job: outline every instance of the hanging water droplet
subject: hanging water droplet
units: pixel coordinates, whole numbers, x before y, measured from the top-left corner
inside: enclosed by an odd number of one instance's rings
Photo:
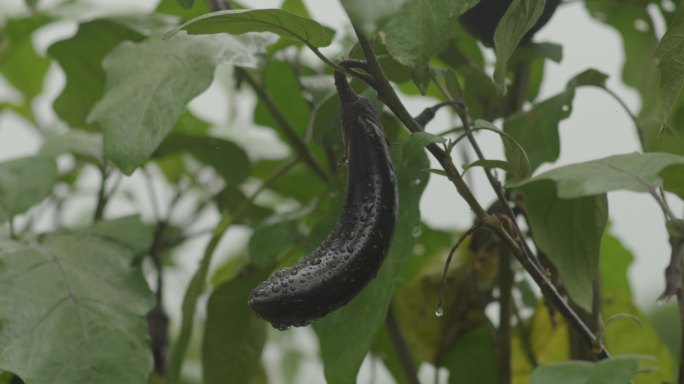
[[[443,312],[443,308],[440,306],[438,306],[435,312],[435,315],[438,317],[442,317],[444,313]]]

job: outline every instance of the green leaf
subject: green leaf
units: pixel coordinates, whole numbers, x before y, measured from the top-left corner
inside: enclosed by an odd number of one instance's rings
[[[4,222],[13,216],[24,212],[42,200],[50,194],[57,178],[57,168],[54,160],[47,157],[37,156],[29,156],[0,163],[0,223]]]
[[[502,140],[506,151],[509,162],[505,162],[509,167],[503,167],[507,172],[508,183],[511,183],[528,178],[532,173],[532,169],[527,154],[523,148],[512,136],[496,127],[491,123],[484,120],[476,120],[474,124],[475,130],[488,130],[498,134]]]
[[[217,204],[222,213],[230,212],[234,214],[247,199],[247,198],[238,188],[231,186],[227,186],[219,192],[215,198]],[[236,223],[251,225],[258,223],[273,213],[272,209],[251,203],[249,208],[237,219]]]
[[[617,316],[627,316],[634,317],[640,325],[630,321],[614,321],[605,329],[603,337],[607,348],[612,354],[636,354],[654,356],[657,362],[651,362],[647,368],[655,368],[651,373],[639,375],[633,380],[634,384],[645,384],[667,382],[673,382],[673,359],[667,348],[659,338],[654,327],[648,318],[634,303],[631,294],[628,272],[634,258],[629,250],[624,247],[617,238],[607,234],[603,237],[601,248],[601,287],[603,303],[603,318],[607,319]]]
[[[426,132],[415,132],[408,138],[404,145],[403,153],[404,161],[405,166],[411,158],[412,159],[420,153],[424,151],[423,150],[427,145],[437,143],[445,143],[446,139],[440,136]]]
[[[663,188],[668,191],[672,192],[683,198],[684,194],[684,165],[675,165],[665,168],[660,174],[660,176],[663,180]]]
[[[150,156],[168,133],[190,100],[206,89],[212,81],[215,67],[218,63],[252,66],[257,64],[256,54],[263,50],[262,41],[251,35],[241,39],[223,36],[180,36],[164,41],[153,38],[137,44],[125,42],[108,54],[103,63],[107,76],[107,90],[103,97],[95,106],[88,116],[88,122],[98,122],[103,129],[105,155],[126,174],[130,174]]]
[[[183,24],[165,35],[166,38],[171,37],[183,29],[192,35],[197,34],[218,34],[222,33],[239,34],[250,32],[271,32],[280,36],[300,41],[306,45],[314,47],[324,47],[330,45],[335,32],[332,28],[326,27],[311,19],[278,9],[260,9],[254,10],[240,9],[215,12],[197,17]]]
[[[177,0],[177,3],[182,7],[188,9],[192,7],[194,2],[194,0]]]
[[[302,237],[301,231],[299,230],[300,220],[282,220],[284,221],[268,222],[256,227],[249,241],[248,246],[250,258],[253,264],[260,268],[269,268],[276,264],[280,255],[287,251],[289,247]]]
[[[252,383],[260,368],[261,353],[266,340],[266,323],[256,317],[247,304],[247,299],[251,290],[267,276],[267,271],[260,271],[252,269],[245,269],[234,279],[218,286],[211,295],[207,307],[207,320],[204,333],[202,347],[203,384],[222,384],[228,381],[238,383]]]
[[[529,159],[532,172],[545,162],[552,162],[558,159],[560,152],[560,141],[558,131],[560,121],[567,118],[571,114],[574,95],[574,87],[570,87],[563,92],[535,105],[528,111],[516,113],[505,120],[503,125],[504,131],[513,137],[524,149]],[[510,160],[516,155],[511,147],[506,147],[506,156]]]
[[[290,12],[303,17],[310,18],[310,15],[303,0],[284,0],[280,8],[283,10]]]
[[[666,225],[667,229],[670,236],[681,238],[684,238],[684,220],[678,219],[667,220]]]
[[[643,138],[645,151],[671,152],[680,154],[684,154],[684,140],[677,138],[682,135],[668,136],[668,140],[662,140],[659,133],[662,125],[663,114],[658,95],[658,73],[654,59],[658,42],[655,25],[645,4],[641,2],[629,2],[610,0],[586,0],[585,5],[591,16],[600,22],[612,26],[622,39],[622,51],[625,55],[622,71],[622,79],[624,83],[638,91],[641,98],[641,110],[639,114],[639,128]]]
[[[284,62],[270,59],[263,72],[262,82],[270,97],[293,129],[302,137],[306,132],[311,114],[310,107],[301,92],[292,90],[300,90],[301,86],[290,65]],[[255,123],[271,127],[275,129],[284,141],[287,139],[273,117],[261,98],[260,97],[254,110],[254,119]]]
[[[149,249],[153,239],[152,228],[141,221],[139,215],[132,215],[104,221],[99,221],[89,227],[79,231],[77,233],[84,233],[89,235],[96,236],[116,242],[130,249],[136,255],[140,255],[146,253]]]
[[[49,47],[48,54],[57,61],[65,73],[66,77],[66,84],[60,95],[54,100],[53,107],[58,116],[72,128],[96,130],[97,127],[87,123],[86,119],[89,112],[104,93],[105,85],[105,72],[101,64],[106,54],[121,42],[126,40],[137,41],[142,40],[143,36],[129,29],[113,20],[101,19],[81,24],[77,32],[73,37],[58,42]]]
[[[471,163],[463,164],[463,174],[474,167],[482,167],[488,169],[501,169],[509,173],[513,170],[513,165],[508,162],[500,160],[494,160],[485,159],[481,160],[477,160]]]
[[[524,193],[531,228],[538,246],[551,260],[558,269],[565,286],[571,298],[585,309],[590,310],[592,303],[592,289],[599,267],[599,255],[601,239],[608,217],[606,194],[569,199],[563,197],[558,191],[558,199],[554,183],[548,182],[539,182],[526,185],[521,189]]]
[[[161,0],[158,5],[155,11],[156,14],[168,14],[178,16],[182,18],[182,20],[187,20],[211,12],[211,10],[208,3],[204,1],[193,2],[192,7],[188,9],[181,7],[176,0]]]
[[[497,357],[496,346],[492,339],[491,332],[488,325],[483,325],[470,331],[458,339],[453,348],[444,356],[442,365],[448,369],[450,373],[449,378],[449,384],[475,383],[480,384],[493,384],[497,383],[497,370],[484,367],[495,367],[497,363]]]
[[[163,157],[181,152],[187,152],[201,162],[212,167],[228,184],[233,186],[241,184],[250,174],[250,169],[251,165],[248,157],[244,150],[233,142],[220,138],[208,136],[202,136],[178,133],[172,133],[158,146],[155,156]]]
[[[42,91],[44,78],[51,61],[35,52],[32,40],[33,32],[52,21],[49,17],[41,15],[7,20],[2,29],[2,47],[0,47],[0,73],[9,83],[23,94],[25,98],[24,102],[27,104]]]
[[[505,99],[501,96],[492,80],[486,72],[480,68],[478,68],[474,65],[467,65],[457,69],[460,74],[464,77],[464,100],[467,105],[472,116],[478,116],[484,119],[490,120],[494,120],[502,115],[505,109]]]
[[[399,11],[392,16],[383,28],[381,35],[390,53],[397,61],[414,69],[426,70],[428,61],[444,50],[453,34],[454,29],[458,23],[458,17],[464,12],[476,4],[473,0],[416,0],[405,2]]]
[[[395,14],[407,0],[395,0],[377,1],[371,2],[363,0],[339,0],[342,6],[346,12],[352,24],[369,34],[374,32],[382,21]]]
[[[525,34],[534,26],[541,15],[545,4],[545,0],[513,0],[497,26],[494,36],[494,42],[496,57],[496,63],[493,77],[499,89],[504,93],[506,92],[506,84],[505,84],[508,61]]]
[[[630,153],[611,156],[596,160],[560,167],[543,173],[517,185],[536,183],[542,180],[553,180],[557,185],[559,197],[567,199],[600,194],[614,190],[629,190],[637,192],[646,192],[654,188],[663,187],[684,199],[684,190],[681,186],[683,178],[681,170],[684,163],[684,157],[665,153]]]
[[[658,46],[655,55],[660,71],[660,98],[662,99],[664,120],[667,120],[684,86],[684,7],[680,6],[675,13],[673,19]]]
[[[617,294],[622,294],[631,295],[631,289],[628,278],[628,270],[633,260],[632,253],[621,243],[619,239],[606,232],[601,240],[600,257],[600,274],[601,280],[600,285],[603,298],[609,300]]]
[[[550,383],[563,384],[623,384],[631,381],[637,372],[639,357],[625,356],[621,356],[594,363],[579,361],[571,361],[544,365],[536,368],[531,377],[530,384],[546,384]]]
[[[295,199],[301,203],[305,204],[318,197],[325,191],[325,184],[313,173],[309,167],[301,162],[292,167],[287,173],[274,182],[270,184],[269,189],[279,194],[284,197]],[[282,164],[283,160],[263,160],[254,164],[253,176],[260,179],[266,178],[273,173],[276,168]]]
[[[99,165],[104,163],[104,155],[102,145],[102,135],[98,133],[94,133],[78,130],[71,130],[61,134],[55,134],[47,136],[40,150],[40,154],[50,157],[57,157],[60,155],[68,153],[92,163]]]
[[[556,63],[561,63],[563,56],[563,49],[562,45],[554,43],[544,42],[546,43],[537,43],[531,42],[527,48],[533,51],[537,55],[542,58],[550,60]]]
[[[403,263],[412,251],[417,229],[420,225],[419,201],[429,177],[429,163],[425,153],[419,150],[408,163],[394,164],[397,172],[400,204],[394,238],[389,254],[375,279],[356,297],[345,306],[313,324],[319,338],[325,376],[329,384],[346,383],[355,383],[358,371],[375,335],[383,325],[392,294],[395,279]],[[318,235],[320,240],[328,232],[319,230]],[[335,222],[326,222],[327,230],[331,229]],[[343,202],[339,199],[338,207]]]
[[[569,359],[569,352],[570,348],[568,327],[563,318],[556,315],[541,299],[536,305],[534,313],[527,323],[526,331],[522,332],[520,328],[513,333],[511,364],[514,383],[529,383],[532,372],[535,368],[530,361],[523,343],[527,343],[536,360],[548,363],[562,361]]]
[[[59,383],[145,384],[152,366],[152,357],[150,353],[146,315],[152,309],[154,301],[140,270],[131,265],[133,252],[115,243],[95,237],[69,234],[46,236],[31,246],[9,241],[0,242],[0,290],[4,293],[0,298],[0,367],[18,374],[25,382],[38,384]]]
[[[601,88],[605,88],[606,82],[609,76],[597,70],[590,68],[580,73],[572,78],[568,83],[568,87],[593,86]]]

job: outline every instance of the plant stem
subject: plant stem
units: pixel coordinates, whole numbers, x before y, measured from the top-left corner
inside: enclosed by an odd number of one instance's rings
[[[321,166],[317,162],[308,148],[305,142],[301,139],[282,113],[266,89],[247,71],[240,68],[236,68],[240,75],[250,84],[264,104],[273,118],[276,122],[294,149],[301,158],[314,172],[317,176],[325,182],[327,182],[329,178]]]
[[[162,255],[162,244],[165,231],[168,226],[168,221],[159,221],[155,227],[154,235],[152,244],[148,253],[153,263],[157,276],[157,283],[155,295],[155,307],[147,314],[148,324],[148,329],[152,343],[152,350],[154,361],[154,370],[160,376],[164,378],[167,372],[168,360],[168,329],[169,321],[163,306],[163,293],[164,287]]]
[[[408,383],[413,384],[419,384],[416,367],[412,356],[411,355],[410,350],[401,332],[400,327],[394,314],[394,307],[390,304],[387,314],[386,323],[389,335],[398,357],[400,365],[404,371]]]
[[[516,304],[513,300],[512,302],[512,310],[517,322],[516,326],[518,330],[522,348],[528,361],[533,367],[537,367],[538,363],[530,340],[530,334],[529,330],[525,324]]]
[[[106,164],[102,164],[99,168],[98,166],[101,175],[101,179],[99,188],[98,193],[96,206],[93,218],[94,223],[95,222],[99,221],[103,218],[104,212],[108,199],[105,192],[106,188],[106,184],[108,177],[108,173],[107,169]]]
[[[179,336],[171,357],[169,376],[169,383],[174,384],[179,383],[183,360],[192,335],[195,312],[199,296],[204,290],[212,258],[215,251],[223,236],[230,226],[241,218],[252,205],[257,196],[272,183],[286,173],[297,162],[298,158],[294,158],[285,162],[278,168],[246,199],[240,205],[233,214],[226,212],[213,230],[213,234],[205,250],[203,258],[186,291],[182,306],[182,319]]]
[[[553,304],[566,319],[571,327],[575,327],[589,345],[596,346],[596,353],[601,358],[606,358],[610,356],[601,343],[587,326],[569,306],[543,272],[532,260],[525,251],[526,243],[522,241],[523,237],[519,237],[522,247],[506,230],[502,225],[500,219],[487,213],[481,206],[468,187],[456,168],[449,155],[433,143],[427,146],[428,151],[437,159],[460,194],[471,208],[481,223],[491,229],[514,255],[533,279],[549,302]],[[371,44],[362,32],[355,28],[355,31],[368,63],[368,70],[375,80],[379,97],[406,127],[412,132],[422,132],[420,125],[414,120],[398,97],[375,57]],[[500,198],[500,185],[494,190]],[[510,210],[504,195],[504,207]]]
[[[508,249],[501,247],[498,269],[499,305],[499,326],[497,332],[497,345],[498,351],[497,355],[498,363],[498,384],[511,384],[511,325],[512,303],[512,294],[514,275],[511,265],[511,258]]]

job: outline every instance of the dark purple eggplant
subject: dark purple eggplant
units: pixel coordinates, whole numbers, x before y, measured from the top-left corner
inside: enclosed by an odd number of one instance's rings
[[[368,101],[354,93],[343,74],[335,73],[335,82],[340,99],[343,134],[346,147],[348,168],[348,181],[347,192],[341,215],[335,227],[325,240],[310,254],[304,257],[291,267],[278,271],[256,287],[249,296],[249,304],[258,316],[270,322],[275,328],[283,330],[293,326],[304,326],[345,305],[361,291],[377,274],[389,250],[397,218],[398,195],[395,174],[390,158],[386,139],[378,115]]]
[[[465,30],[484,44],[489,47],[493,47],[495,30],[504,14],[513,1],[511,0],[481,0],[477,5],[461,15],[459,19]],[[550,19],[553,14],[560,3],[560,0],[546,0],[545,6],[541,15],[534,26],[525,34],[521,41],[522,45],[528,44],[532,39],[535,33],[541,29]]]

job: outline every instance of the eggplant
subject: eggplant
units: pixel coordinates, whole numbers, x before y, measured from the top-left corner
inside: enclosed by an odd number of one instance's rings
[[[345,305],[360,292],[376,275],[388,253],[391,244],[397,218],[398,196],[395,172],[391,162],[386,138],[378,115],[368,100],[354,93],[343,73],[336,72],[334,76],[341,107],[341,122],[346,149],[348,169],[347,190],[342,212],[333,230],[313,252],[301,259],[292,266],[278,271],[257,286],[250,294],[248,303],[258,316],[268,321],[277,329],[283,330],[293,326],[304,326]]]

